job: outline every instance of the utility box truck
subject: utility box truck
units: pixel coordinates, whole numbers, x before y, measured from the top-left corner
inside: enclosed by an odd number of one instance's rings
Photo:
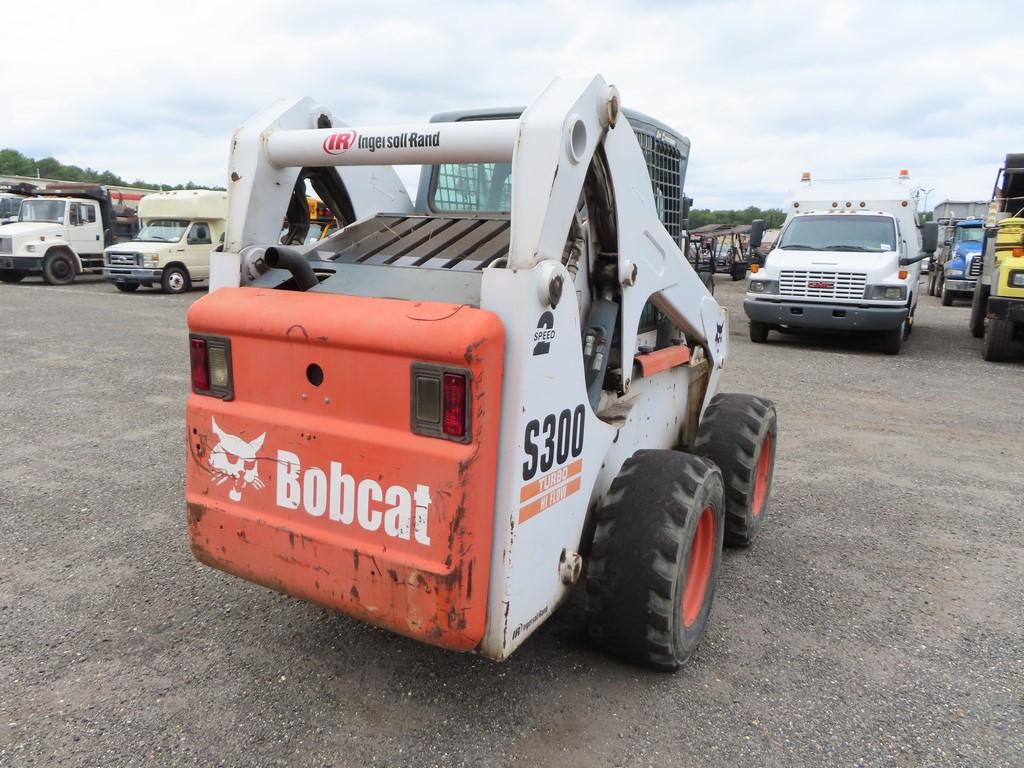
[[[612,87],[598,76],[589,81],[555,80],[526,110],[497,115],[469,113],[412,126],[343,126],[311,98],[277,104],[248,121],[232,138],[228,222],[224,248],[211,256],[211,292],[189,311],[192,392],[188,399],[186,495],[189,535],[194,555],[206,564],[433,645],[505,659],[549,617],[584,577],[589,631],[597,643],[629,660],[671,671],[691,657],[708,622],[724,543],[749,545],[766,517],[777,442],[775,406],[758,396],[716,394],[728,350],[728,318],[685,259],[680,241],[659,216],[660,202],[682,187],[679,163],[661,179],[650,172],[643,145]],[[291,248],[279,245],[284,210],[303,217],[307,180],[345,226],[324,240]],[[422,164],[421,194],[415,205],[403,191],[391,164]]]
[[[996,177],[986,224],[986,235],[983,245],[981,273],[975,284],[970,321],[970,331],[976,337],[983,337],[983,358],[988,361],[1001,362],[1009,359],[1013,337],[1024,331],[1024,154],[1008,154]]]
[[[133,239],[107,248],[104,252],[103,276],[122,291],[130,292],[142,287],[158,286],[166,293],[182,293],[188,291],[194,283],[207,281],[209,277],[210,251],[222,241],[227,215],[227,193],[207,190],[184,190],[148,194],[139,203],[138,214],[143,226]]]
[[[37,191],[35,196],[22,201],[17,222],[0,227],[0,281],[17,282],[30,275],[41,275],[45,282],[52,285],[71,283],[77,274],[98,272],[102,269],[104,248],[137,232],[137,220],[132,210],[113,207],[107,187],[87,184],[68,184]]]
[[[750,277],[744,302],[752,342],[764,343],[772,329],[810,329],[843,332],[876,332],[882,336],[882,350],[889,354],[899,354],[902,344],[912,331],[918,297],[921,263],[935,248],[937,230],[934,224],[919,225],[916,211],[917,197],[904,170],[897,180],[833,180],[813,182],[805,173],[801,189],[787,204],[787,217],[781,233],[762,268]]]

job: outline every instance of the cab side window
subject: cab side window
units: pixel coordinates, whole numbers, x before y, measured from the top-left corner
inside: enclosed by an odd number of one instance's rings
[[[95,223],[97,219],[96,212],[96,205],[91,203],[89,204],[81,204],[81,214],[80,218],[83,223],[90,224]]]
[[[81,217],[80,204],[76,203],[72,203],[69,207],[69,220],[70,226],[79,226],[82,222]]]
[[[200,223],[196,222],[193,226],[189,234],[188,239],[188,244],[211,244],[210,229],[207,223]]]

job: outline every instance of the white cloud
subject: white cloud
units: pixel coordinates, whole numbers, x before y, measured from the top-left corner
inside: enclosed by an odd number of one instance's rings
[[[1024,109],[1012,69],[1020,48],[1005,20],[1014,16],[1014,3],[974,4],[968,12],[957,2],[827,2],[587,3],[565,0],[547,3],[398,2],[350,4],[133,2],[129,7],[52,2],[45,5],[17,4],[5,9],[5,29],[29,31],[6,36],[5,59],[17,75],[4,82],[5,117],[0,126],[0,145],[152,181],[224,184],[229,135],[247,117],[277,98],[312,94],[331,106],[338,117],[353,124],[424,120],[433,112],[469,107],[528,103],[554,75],[601,73],[620,88],[626,103],[686,132],[694,143],[687,188],[700,208],[779,204],[805,169],[819,176],[891,175],[908,167],[916,183],[933,190],[929,199],[988,197],[997,165],[1006,152],[1019,151]],[[59,51],[89,52],[63,57]]]

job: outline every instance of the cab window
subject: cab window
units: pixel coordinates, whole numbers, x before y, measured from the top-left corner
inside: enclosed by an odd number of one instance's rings
[[[188,244],[211,244],[210,229],[208,223],[198,222],[193,225],[188,237]]]

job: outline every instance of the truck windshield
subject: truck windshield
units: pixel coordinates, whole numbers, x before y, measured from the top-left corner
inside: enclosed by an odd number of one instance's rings
[[[784,231],[778,247],[782,249],[880,252],[896,250],[895,226],[892,218],[880,216],[856,215],[824,215],[800,217],[793,219]]]
[[[18,214],[22,198],[15,196],[6,196],[0,196],[0,218],[14,217]]]
[[[64,220],[66,201],[62,200],[53,200],[35,199],[33,200],[24,200],[20,208],[19,221],[26,222],[47,222],[63,224]]]
[[[959,229],[959,233],[958,240],[961,242],[981,242],[984,238],[984,229],[981,227],[964,227]]]
[[[151,242],[176,242],[181,239],[189,225],[187,220],[154,219],[146,223],[135,238],[136,241]]]
[[[434,174],[435,182],[431,197],[431,207],[437,211],[506,212],[511,211],[511,163],[463,163],[459,164],[440,164]]]

